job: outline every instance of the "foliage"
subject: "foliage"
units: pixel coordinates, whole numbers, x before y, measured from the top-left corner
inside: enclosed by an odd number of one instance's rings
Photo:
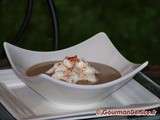
[[[60,25],[60,49],[68,47],[79,43],[84,40],[101,31],[105,32],[109,37],[122,54],[129,59],[134,62],[142,62],[146,60],[149,60],[151,64],[160,64],[160,36],[159,32],[160,22],[160,6],[159,8],[160,1],[158,0],[151,1],[151,0],[93,0],[54,0],[56,5],[59,17]],[[19,45],[28,49],[41,50],[51,50],[53,41],[52,40],[51,23],[47,7],[47,4],[45,0],[34,0],[33,16],[31,22]],[[0,42],[1,46],[3,41],[8,41],[13,38],[20,25],[22,17],[24,16],[26,1],[15,0],[11,2],[10,0],[1,0],[0,3]]]

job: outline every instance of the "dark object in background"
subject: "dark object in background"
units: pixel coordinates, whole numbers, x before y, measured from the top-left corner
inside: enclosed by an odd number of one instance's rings
[[[13,44],[17,44],[21,39],[24,33],[27,28],[27,27],[29,24],[30,20],[32,16],[33,1],[34,0],[27,0],[27,5],[26,12],[20,27],[17,33],[16,34],[15,38],[11,41],[9,41]]]
[[[156,77],[160,77],[160,65],[149,65],[149,66],[145,68],[144,73],[146,73],[146,74],[154,76],[156,79]]]
[[[112,41],[118,50],[127,58],[133,62],[138,63],[148,60],[152,64],[160,64],[160,56],[158,56],[160,49],[160,36],[159,32],[160,22],[159,23],[160,15],[159,16],[160,11],[159,7],[160,1],[158,0],[153,1],[147,0],[134,0],[125,0],[121,1],[113,0],[103,0],[99,1],[95,0],[77,0],[75,3],[75,0],[54,0],[57,9],[59,14],[60,30],[60,39],[59,48],[62,49],[79,43],[85,40],[91,36],[101,31],[105,32],[109,37]],[[33,15],[30,24],[28,28],[23,36],[23,45],[20,44],[20,47],[35,50],[48,51],[52,50],[52,27],[51,22],[49,17],[49,13],[47,9],[46,0],[34,0]],[[0,22],[0,45],[4,41],[11,40],[18,30],[20,24],[25,12],[26,0],[15,0],[11,4],[10,0],[0,0],[0,13],[1,17]]]
[[[54,0],[47,0],[49,10],[52,21],[52,26],[53,30],[52,28],[53,34],[53,40],[54,50],[58,50],[59,44],[59,24],[58,17],[55,5],[53,1]]]
[[[33,1],[34,0],[27,0],[27,5],[25,15],[18,31],[16,34],[14,39],[9,41],[11,43],[15,45],[20,41],[29,23],[32,15]],[[5,53],[3,47],[3,45],[1,45],[0,56],[2,58],[6,58]],[[6,60],[2,60],[0,63],[3,63],[1,64],[0,65],[2,65],[6,64]]]
[[[0,60],[0,69],[3,69],[10,68],[10,66],[9,61],[5,58],[1,59]]]
[[[11,43],[15,45],[16,45],[21,41],[22,37],[30,22],[32,16],[33,0],[27,0],[27,6],[25,15],[18,31],[16,34],[15,38],[14,39],[9,41]],[[56,12],[56,8],[54,3],[53,0],[47,0],[47,3],[49,10],[52,21],[53,35],[53,47],[54,45],[53,49],[56,50],[58,49],[59,33],[58,17]],[[0,49],[0,67],[7,66],[9,66],[8,60],[6,60],[6,56],[4,51],[3,46]],[[23,44],[22,42],[21,44]]]

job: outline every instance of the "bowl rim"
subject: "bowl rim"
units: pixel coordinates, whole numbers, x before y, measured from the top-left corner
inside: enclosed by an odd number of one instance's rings
[[[66,82],[59,80],[54,79],[44,74],[41,74],[38,76],[35,77],[40,77],[46,79],[46,78],[51,81],[54,82],[58,83],[59,85],[63,85],[63,86],[75,88],[80,89],[98,89],[105,88],[105,87],[114,85],[123,81],[127,81],[128,79],[132,77],[137,73],[147,66],[148,65],[148,61],[145,62],[141,64],[134,64],[139,66],[136,67],[138,68],[136,68],[131,72],[119,78],[112,81],[100,84],[90,85],[80,85]],[[10,45],[15,47],[19,49],[21,49],[32,52],[38,53],[45,52],[43,51],[35,51],[29,50],[22,48],[18,47],[7,42],[5,42],[3,43],[6,53],[11,65],[14,66],[16,66],[12,63],[12,59],[10,58],[10,54],[7,48],[7,45]],[[93,36],[91,38],[97,35],[103,34],[104,35],[108,38],[108,37],[104,32],[100,32]],[[61,49],[63,50],[70,49],[79,45],[80,44],[78,44],[64,49]],[[58,51],[47,51],[50,52],[60,52],[61,50],[56,50]],[[19,71],[15,69],[15,72],[17,72]],[[85,41],[84,41],[80,43],[85,43]],[[91,39],[86,40],[88,41]],[[128,61],[131,63],[133,62]]]

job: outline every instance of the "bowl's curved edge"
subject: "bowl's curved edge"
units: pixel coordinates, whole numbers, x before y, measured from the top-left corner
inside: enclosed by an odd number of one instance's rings
[[[91,86],[87,85],[87,86],[76,85],[62,82],[63,81],[56,81],[54,82],[59,82],[59,84],[63,84],[70,87],[80,88],[87,89],[97,89],[102,87],[106,87],[108,85],[112,85],[116,83],[118,83],[130,77],[133,77],[136,73],[140,71],[145,67],[148,65],[148,61],[146,61],[146,62],[142,64],[130,73],[124,76],[123,77],[108,83],[103,84],[99,85]],[[20,72],[16,67],[12,61],[12,59],[8,50],[8,47],[13,47],[17,49],[30,52],[41,53],[45,53],[47,52],[34,51],[28,50],[18,47],[6,42],[3,43],[5,44],[3,44],[8,58],[10,62],[10,63],[15,71],[18,72]],[[99,32],[101,33],[98,33],[87,40],[80,43],[71,47],[64,49],[56,51],[51,51],[49,52],[55,53],[60,51],[64,51],[65,50],[74,48],[80,45],[86,44],[87,43],[92,41],[89,41],[93,39],[91,38],[93,38],[100,35],[101,36],[105,37],[105,39],[109,41],[111,44],[117,51],[122,57],[128,61],[127,59],[122,56],[118,50],[117,50],[108,37],[104,32]],[[139,65],[137,64],[131,63],[131,64],[135,65]],[[43,74],[42,76],[44,77]]]
[[[109,38],[106,33],[102,32],[100,32],[96,34],[84,41],[76,45],[74,45],[70,47],[64,49],[53,51],[34,51],[18,47],[11,44],[7,42],[4,42],[4,47],[7,54],[7,58],[9,54],[9,53],[7,49],[7,46],[14,48],[19,49],[19,51],[22,51],[26,53],[30,53],[32,52],[34,54],[47,54],[45,53],[51,54],[49,53],[55,54],[66,51],[69,51],[70,49],[73,50],[78,47],[80,47],[84,45],[88,44],[88,45],[93,42],[93,39],[95,42],[94,38],[96,38],[100,37],[104,38],[103,40],[101,39],[102,42],[104,42],[104,44],[107,44],[107,42],[111,45],[114,50],[114,52],[115,50],[117,54],[118,52],[118,57],[119,55],[120,59],[124,59],[121,61],[126,61],[126,63],[134,65],[137,63],[134,63],[125,58],[118,50],[113,44]]]
[[[9,49],[9,47],[15,48],[19,48],[7,42],[4,42],[3,45],[8,59],[11,65],[13,70],[15,73],[15,75],[16,73],[18,77],[21,76],[21,71],[17,69],[17,68],[13,62],[12,63],[12,59],[10,53],[8,49]]]
[[[12,45],[7,42],[4,42],[3,44],[5,51],[6,54],[9,61],[12,67],[13,66],[14,66],[13,62],[12,61],[12,57],[11,59],[10,53],[8,49],[8,45]]]
[[[89,40],[93,40],[91,39],[97,36],[102,36],[102,35],[108,38],[106,34],[107,33],[101,32],[98,33],[90,37],[84,41],[81,42],[77,44],[70,47],[69,47],[62,49],[54,51],[34,51],[29,49],[25,49],[11,44],[7,42],[3,42],[3,45],[5,49],[8,45],[16,48],[30,52],[40,53],[53,52],[51,53],[56,52],[58,52],[69,49],[76,47],[82,44],[86,44],[87,43],[91,41]]]

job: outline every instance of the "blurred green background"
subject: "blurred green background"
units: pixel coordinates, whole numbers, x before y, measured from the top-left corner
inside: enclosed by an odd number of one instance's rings
[[[160,34],[159,30],[160,24],[160,0],[118,0],[120,1],[114,0],[54,0],[57,8],[60,24],[60,43],[59,47],[60,49],[68,47],[77,44],[86,39],[97,33],[102,31],[106,33],[112,41],[113,43],[125,57],[134,62],[142,62],[149,59],[150,64],[160,64]],[[46,0],[34,0],[33,14],[32,17],[31,22],[21,41],[22,41],[19,46],[29,49],[38,50],[52,50],[52,29],[51,22],[48,11]],[[25,12],[26,4],[27,0],[0,0],[0,45],[2,46],[3,41],[9,41],[13,39],[20,25]]]

